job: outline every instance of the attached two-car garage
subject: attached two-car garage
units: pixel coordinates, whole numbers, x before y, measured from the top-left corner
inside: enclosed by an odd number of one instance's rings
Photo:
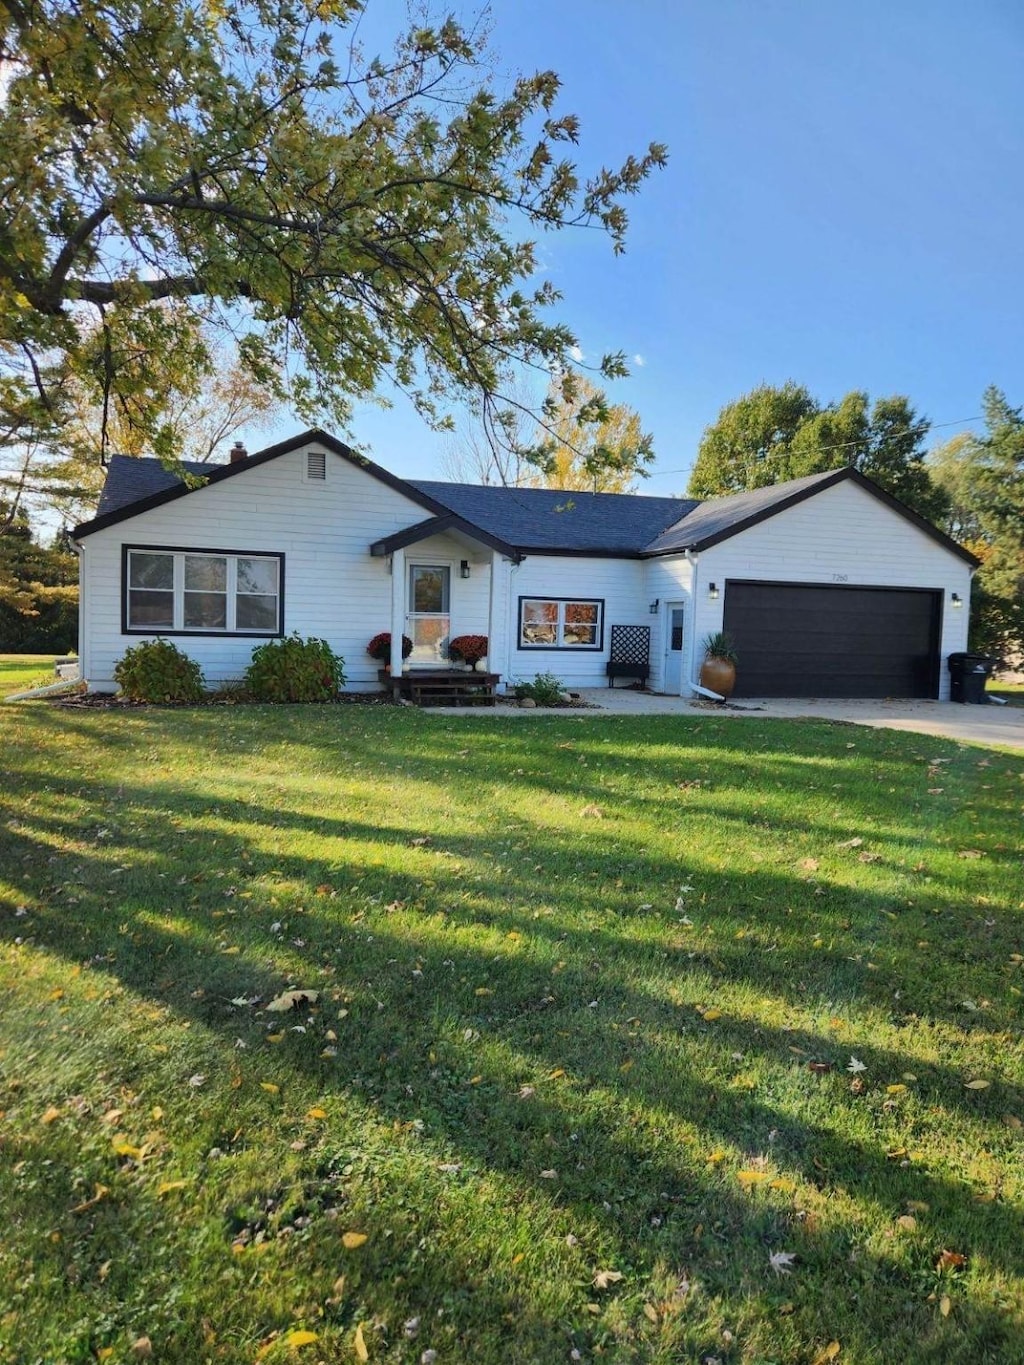
[[[726,580],[723,628],[734,638],[740,659],[735,695],[748,697],[933,698],[939,696],[942,592],[920,589]]]

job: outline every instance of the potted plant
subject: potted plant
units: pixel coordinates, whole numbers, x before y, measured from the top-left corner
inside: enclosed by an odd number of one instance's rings
[[[701,667],[699,679],[701,686],[720,694],[724,698],[729,698],[735,685],[738,657],[733,638],[723,630],[709,634],[703,641],[704,657]]]
[[[367,652],[371,657],[384,665],[384,671],[389,673],[391,662],[391,632],[384,631],[377,634],[371,639],[367,646]],[[403,634],[402,639],[402,656],[403,660],[409,657],[413,648],[413,642],[411,638]]]
[[[449,656],[453,661],[463,663],[470,668],[475,668],[479,671],[485,662],[488,650],[488,636],[473,634],[468,634],[453,637],[449,643]]]

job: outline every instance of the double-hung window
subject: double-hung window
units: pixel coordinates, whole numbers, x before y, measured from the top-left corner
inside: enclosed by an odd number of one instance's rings
[[[126,547],[124,551],[124,630],[129,633],[208,633],[279,636],[283,630],[283,556],[278,554],[245,554],[211,551]]]
[[[602,599],[574,599],[522,597],[520,601],[519,648],[568,649],[601,649],[603,642],[603,620],[604,604]]]

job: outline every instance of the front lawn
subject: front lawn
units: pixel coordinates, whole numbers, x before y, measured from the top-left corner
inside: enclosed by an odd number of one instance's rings
[[[54,655],[32,655],[0,654],[0,698],[57,681],[54,671]]]
[[[92,711],[31,703],[0,713],[5,775],[0,793],[0,1358],[18,1362],[353,1362],[521,1365],[560,1362],[1001,1362],[1024,1361],[1024,1067],[1022,1061],[1024,760],[921,736],[816,723],[715,718],[449,717],[371,707]],[[267,1007],[287,989],[319,992],[286,1014]]]
[[[1015,706],[1024,706],[1024,685],[1004,683],[997,680],[989,680],[986,689],[988,693],[993,694],[1004,699],[1007,704]]]

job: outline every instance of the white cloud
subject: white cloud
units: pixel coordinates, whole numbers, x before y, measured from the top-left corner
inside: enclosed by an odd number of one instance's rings
[[[632,358],[635,365],[639,368],[641,368],[645,366],[647,362],[644,356],[640,354],[635,354]]]
[[[578,345],[573,345],[570,349],[569,353],[572,359],[577,363],[582,363],[584,359],[584,353]]]

